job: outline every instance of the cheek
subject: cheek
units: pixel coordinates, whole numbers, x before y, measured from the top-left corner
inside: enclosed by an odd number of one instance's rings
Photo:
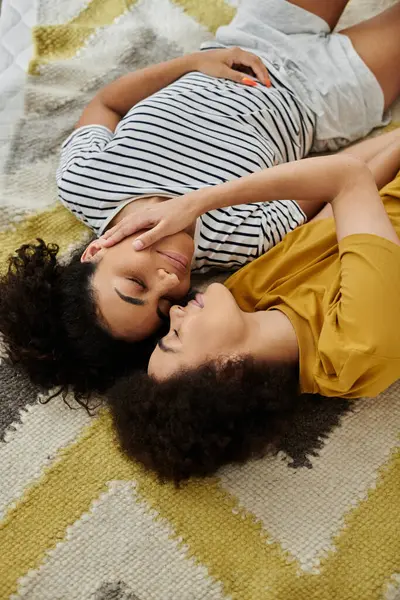
[[[140,312],[139,318],[135,318],[137,328],[147,335],[151,334],[155,331],[161,326],[161,322],[159,318],[155,312],[153,308],[141,307]]]
[[[214,315],[202,314],[201,312],[196,319],[193,319],[192,323],[188,323],[188,327],[184,333],[185,347],[190,340],[190,351],[203,358],[207,355],[213,355],[219,352],[227,334],[224,323],[219,319],[214,318]]]
[[[180,301],[186,297],[191,287],[191,283],[190,274],[188,274],[185,278],[180,280],[173,288],[171,288],[167,295],[169,297],[177,301]]]
[[[241,320],[236,319],[233,315],[228,312],[225,313],[221,311],[217,316],[217,314],[204,325],[203,326],[203,334],[209,345],[216,351],[220,353],[225,353],[230,351],[243,339],[243,329]]]
[[[189,273],[183,281],[181,281],[182,290],[183,290],[185,295],[187,295],[191,287],[191,274]]]
[[[161,313],[167,318],[169,317],[169,313],[171,306],[171,301],[161,298],[158,303],[158,308]]]
[[[126,341],[137,342],[146,339],[157,331],[160,326],[160,320],[152,314],[144,314],[137,318],[131,317],[126,319],[124,326],[124,333],[123,337]]]
[[[182,231],[162,239],[161,241],[155,244],[154,249],[164,251],[172,250],[184,254],[188,259],[192,258],[194,251],[194,242],[192,237],[185,232]]]

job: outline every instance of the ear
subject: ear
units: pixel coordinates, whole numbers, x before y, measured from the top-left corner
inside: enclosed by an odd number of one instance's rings
[[[81,257],[81,263],[90,262],[96,262],[100,260],[105,250],[98,239],[96,239],[89,244],[83,253]]]

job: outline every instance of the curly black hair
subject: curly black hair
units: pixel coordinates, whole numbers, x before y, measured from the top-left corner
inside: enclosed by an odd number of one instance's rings
[[[97,265],[90,263],[81,263],[80,258],[84,247],[77,249],[67,263],[63,264],[56,258],[60,248],[55,244],[47,244],[39,238],[36,244],[24,244],[9,258],[8,271],[0,279],[0,328],[10,361],[22,367],[32,381],[45,391],[57,386],[64,396],[72,390],[78,403],[90,409],[90,396],[92,392],[104,393],[118,377],[130,372],[132,368],[145,369],[155,341],[151,338],[141,342],[131,343],[113,338],[100,321],[97,312],[91,281]]]
[[[147,468],[156,472],[161,480],[172,480],[177,484],[193,476],[209,476],[215,473],[219,467],[231,462],[243,462],[251,457],[262,456],[270,448],[275,447],[278,440],[285,430],[286,418],[299,395],[298,365],[258,363],[247,356],[240,359],[229,361],[221,368],[212,363],[206,364],[195,370],[183,371],[166,380],[158,381],[145,374],[123,378],[106,394],[122,450],[130,457],[140,462]]]

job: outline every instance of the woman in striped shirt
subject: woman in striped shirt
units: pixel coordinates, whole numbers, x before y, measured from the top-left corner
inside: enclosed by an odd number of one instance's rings
[[[63,145],[57,180],[61,201],[96,233],[97,238],[67,265],[57,262],[57,248],[41,243],[20,248],[1,287],[0,324],[11,358],[23,364],[33,379],[44,385],[71,386],[78,394],[104,387],[129,364],[147,361],[150,344],[146,341],[160,326],[172,303],[185,296],[190,286],[190,270],[203,272],[211,268],[235,269],[260,256],[317,211],[322,202],[249,202],[241,206],[213,207],[191,223],[188,229],[163,238],[138,252],[141,242],[152,242],[137,231],[138,223],[153,225],[151,216],[163,201],[175,202],[188,194],[230,182],[278,164],[303,158],[311,150],[337,149],[385,122],[384,112],[396,98],[400,88],[398,35],[400,12],[398,5],[369,21],[336,34],[330,33],[348,0],[324,2],[317,0],[244,0],[230,26],[220,28],[213,43],[204,45],[203,51],[127,75],[103,89],[84,110],[76,128]]]

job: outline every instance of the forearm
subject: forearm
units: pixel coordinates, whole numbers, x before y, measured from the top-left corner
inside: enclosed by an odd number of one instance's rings
[[[370,160],[367,165],[375,180],[378,189],[383,188],[388,183],[394,179],[400,167],[400,138],[391,143],[390,145],[383,149]]]
[[[399,244],[399,239],[391,223],[383,205],[370,170],[363,162],[349,155],[339,154],[334,156],[307,159],[277,166],[231,182],[193,193],[191,200],[196,208],[198,216],[213,209],[252,202],[266,202],[274,200],[283,200],[288,198],[312,202],[319,198],[327,203],[331,203],[336,224],[337,241],[354,234],[373,234]],[[199,194],[197,201],[193,196]]]
[[[92,124],[102,124],[113,130],[118,123],[134,105],[165,87],[189,72],[196,69],[196,62],[199,52],[181,57],[145,68],[123,76],[101,89],[84,110],[77,126]]]
[[[199,215],[214,209],[240,204],[290,199],[312,203],[317,201],[326,202],[332,202],[355,178],[361,176],[370,177],[367,169],[361,161],[350,156],[339,154],[334,156],[305,159],[300,161],[279,165],[227,183],[210,188],[201,189],[191,194],[191,199]]]
[[[358,143],[341,151],[341,153],[350,154],[365,161],[374,178],[377,188],[380,189],[394,179],[400,167],[400,128],[388,133]],[[332,207],[328,204],[323,207],[316,216],[312,216],[310,220],[315,221],[331,217],[333,216]],[[308,202],[300,203],[303,210],[307,210]]]
[[[396,141],[400,144],[400,127],[389,132],[365,139],[341,150],[341,153],[346,154],[350,154],[362,160],[367,164],[384,151]]]
[[[361,142],[341,152],[360,158],[365,162],[370,170],[375,180],[378,189],[380,189],[394,178],[400,166],[400,127],[393,131]]]
[[[361,160],[366,163],[374,178],[377,188],[380,189],[394,178],[400,166],[400,127],[393,131],[357,143],[341,151],[341,153],[351,155]],[[312,202],[299,200],[298,204],[305,213],[309,221],[325,218],[332,216],[332,208],[319,200]]]
[[[194,55],[191,54],[145,68],[135,72],[127,74],[100,90],[99,95],[104,104],[116,112],[122,117],[137,103],[167,86],[185,74],[192,70],[194,63]]]

